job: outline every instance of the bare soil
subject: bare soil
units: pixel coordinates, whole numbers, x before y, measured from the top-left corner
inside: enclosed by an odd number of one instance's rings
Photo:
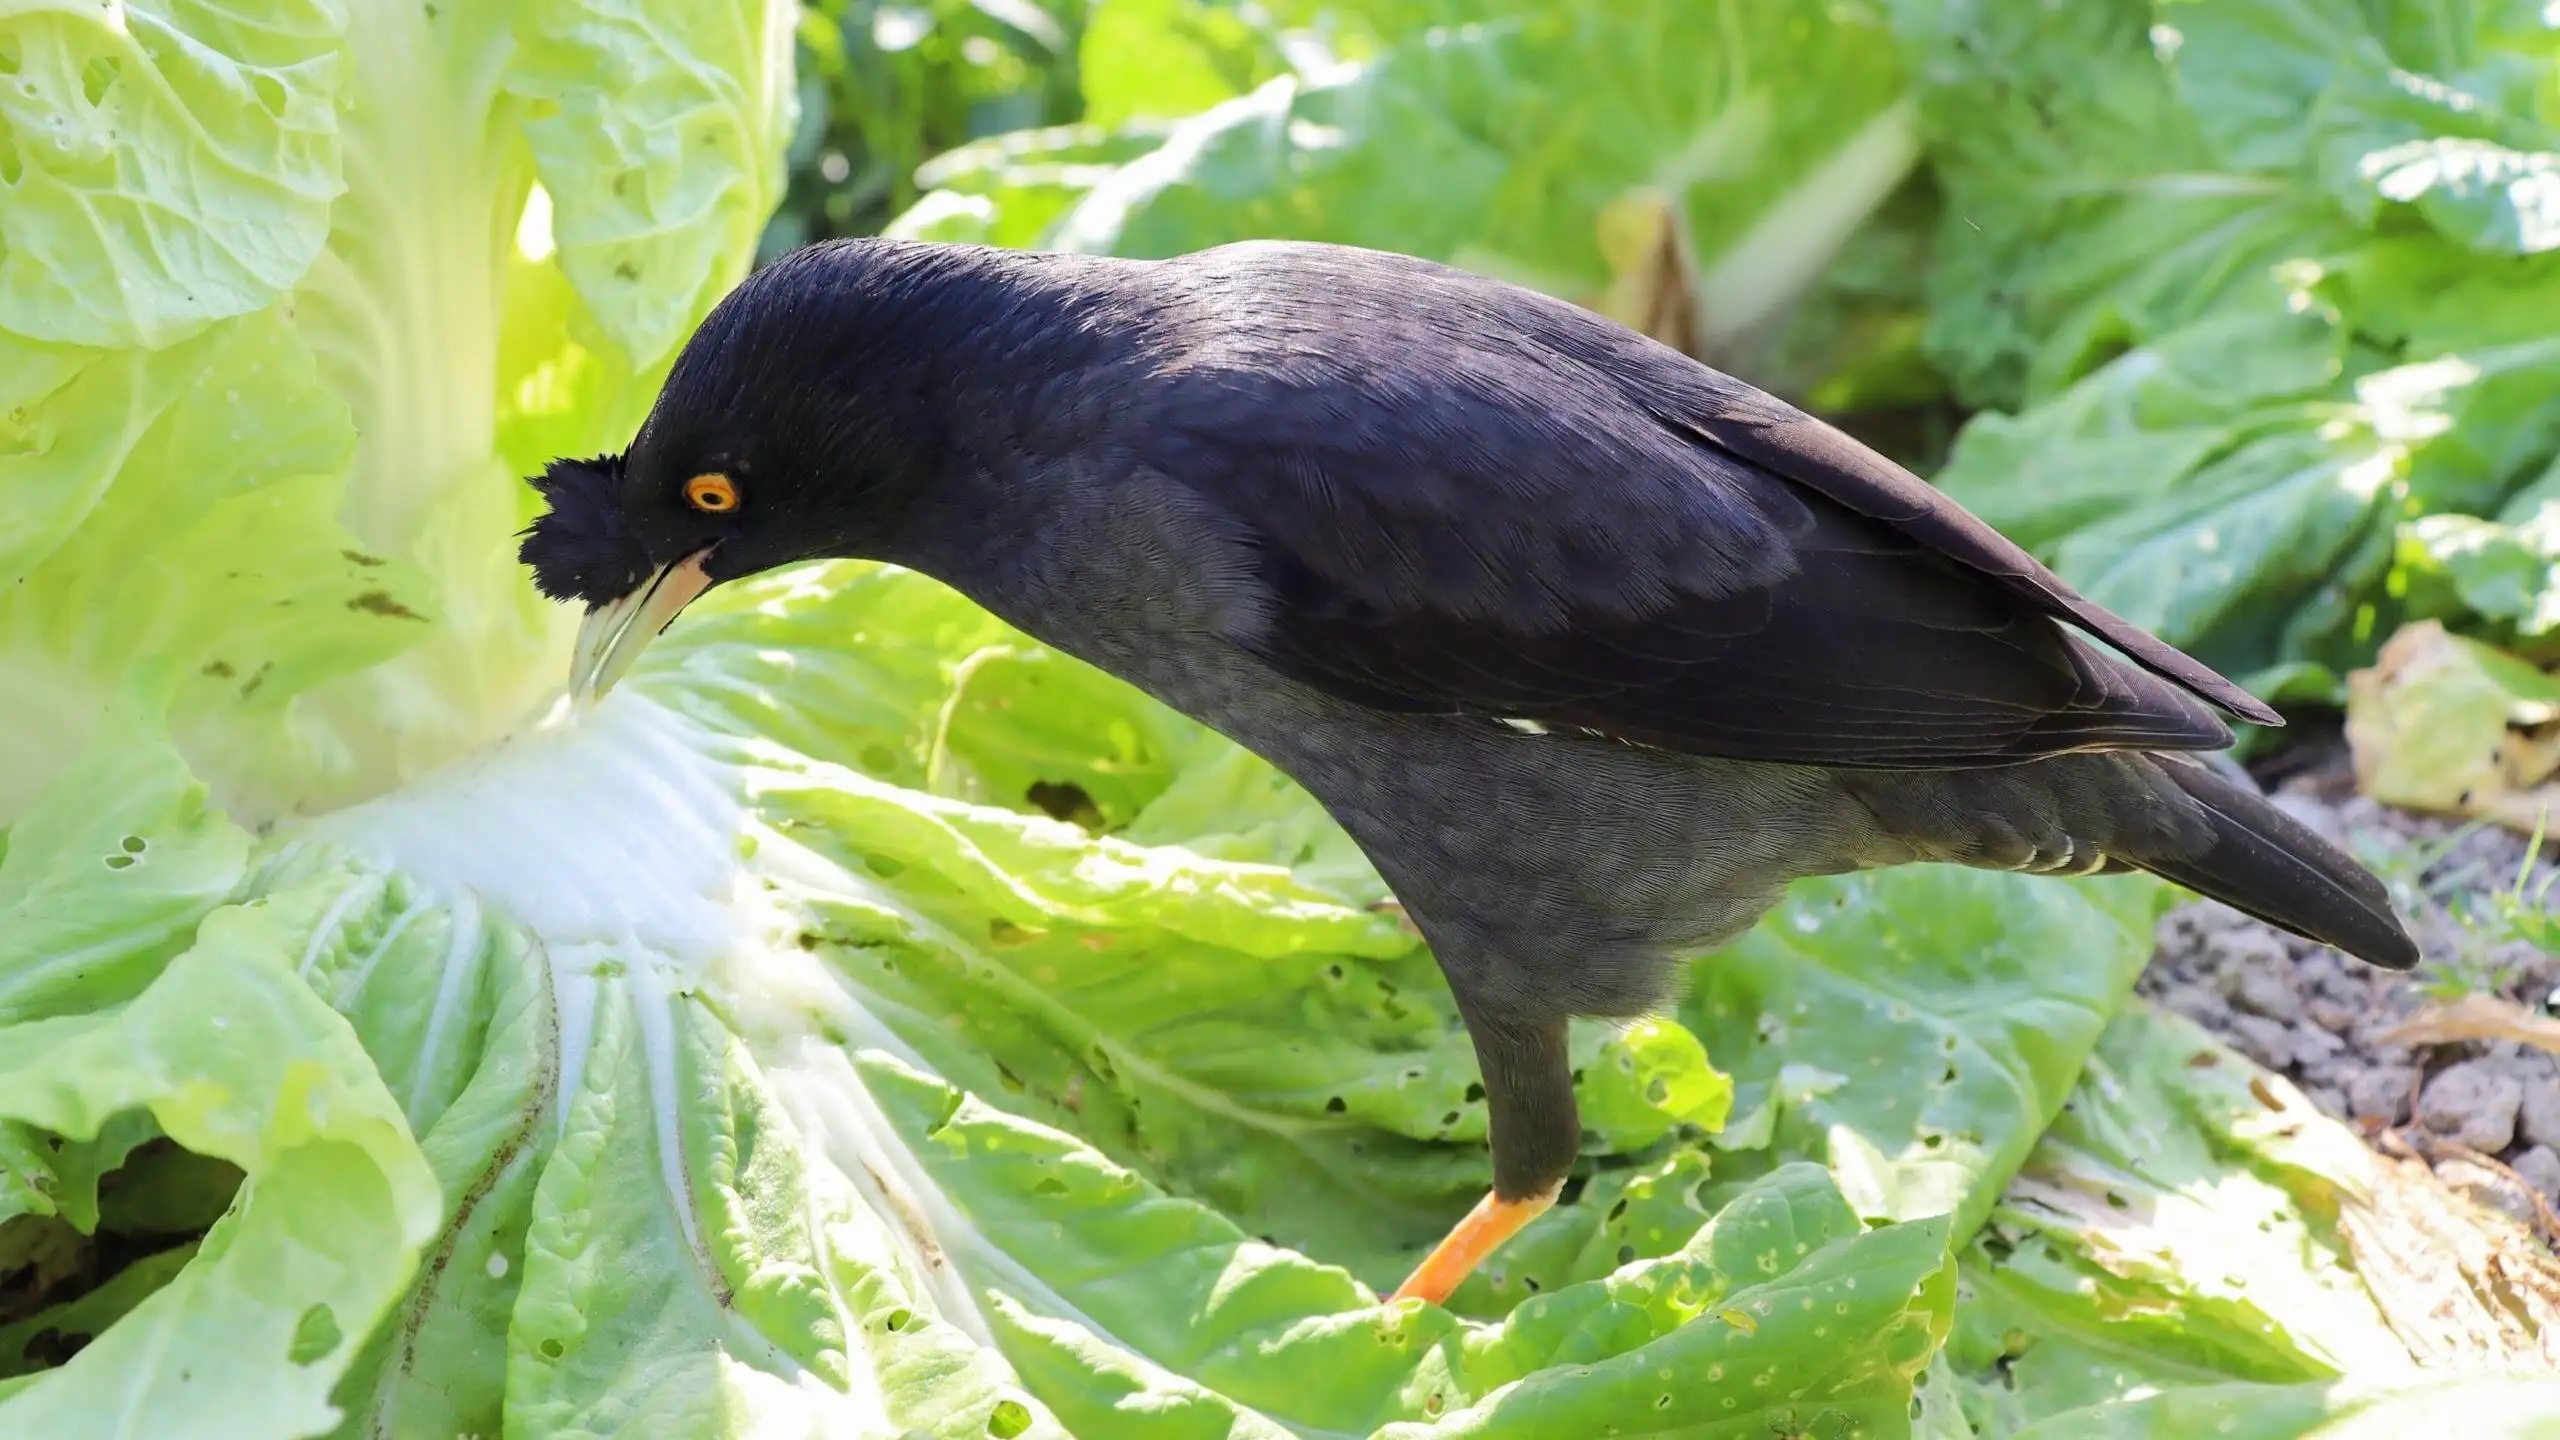
[[[2366,860],[2398,890],[2426,960],[2408,975],[2383,971],[2208,902],[2189,904],[2164,917],[2139,992],[2217,1032],[2248,1056],[2292,1079],[2324,1110],[2356,1127],[2385,1155],[2427,1162],[2441,1181],[2560,1244],[2560,1053],[2560,969],[2560,957],[2515,937],[2495,912],[2496,897],[2515,888],[2530,842],[2514,832],[2399,811],[2356,794],[2344,745],[2334,742],[2290,756],[2267,792],[2289,812]],[[2560,845],[2545,844],[2523,893],[2535,896],[2560,857]]]

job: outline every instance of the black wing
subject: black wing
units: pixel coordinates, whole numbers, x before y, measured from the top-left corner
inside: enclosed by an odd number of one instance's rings
[[[1852,767],[1953,769],[2081,749],[2218,749],[2232,736],[2205,701],[2264,724],[2281,722],[2237,686],[2095,605],[1931,487],[1833,429],[1740,383],[1574,307],[1419,261],[1318,247],[1249,246],[1210,252],[1165,267],[1207,339],[1155,359],[1159,396],[1134,444],[1148,465],[1217,507],[1264,591],[1231,638],[1293,678],[1379,709],[1524,721],[1700,755]],[[2102,636],[2132,666],[2074,631]]]

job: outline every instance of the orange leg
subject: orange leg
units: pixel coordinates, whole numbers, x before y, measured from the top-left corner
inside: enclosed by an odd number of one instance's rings
[[[1415,1297],[1436,1304],[1442,1303],[1484,1260],[1530,1222],[1553,1206],[1561,1187],[1560,1182],[1530,1197],[1509,1200],[1490,1192],[1439,1243],[1389,1299],[1389,1303]]]

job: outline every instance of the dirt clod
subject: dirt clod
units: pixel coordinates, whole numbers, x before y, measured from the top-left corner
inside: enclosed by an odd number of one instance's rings
[[[2490,1058],[2463,1060],[2427,1080],[2418,1104],[2417,1121],[2433,1133],[2489,1155],[2504,1151],[2512,1143],[2523,1091],[2515,1078]]]
[[[2560,1207],[2560,1154],[2547,1145],[2534,1145],[2516,1154],[2508,1164],[2519,1179],[2532,1186],[2551,1204]]]
[[[2560,1150],[2560,1075],[2547,1066],[2545,1074],[2537,1080],[2524,1086],[2519,1115],[2519,1131],[2526,1142]]]
[[[2376,1065],[2358,1070],[2344,1091],[2347,1108],[2342,1118],[2353,1120],[2369,1119],[2392,1125],[2404,1123],[2410,1118],[2410,1101],[2419,1088],[2420,1074],[2414,1066]]]

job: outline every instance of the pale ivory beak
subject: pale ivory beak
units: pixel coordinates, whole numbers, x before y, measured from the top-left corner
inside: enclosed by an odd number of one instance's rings
[[[569,693],[574,706],[582,711],[598,702],[628,672],[653,639],[712,583],[704,569],[708,548],[657,570],[626,596],[589,610],[581,624],[573,652]]]

